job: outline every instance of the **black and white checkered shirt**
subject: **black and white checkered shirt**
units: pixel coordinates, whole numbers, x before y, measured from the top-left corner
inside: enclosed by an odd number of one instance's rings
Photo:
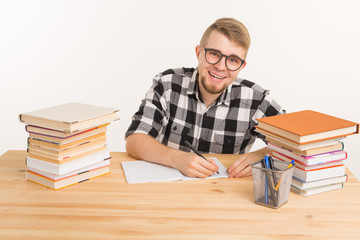
[[[191,151],[183,142],[187,139],[195,148],[204,153],[244,153],[249,151],[256,137],[262,137],[254,131],[254,127],[257,123],[256,119],[268,116],[276,115],[282,113],[281,107],[268,95],[269,91],[263,89],[259,86],[247,80],[238,78],[231,84],[226,89],[214,103],[208,107],[204,104],[199,95],[198,84],[197,80],[198,74],[198,70],[193,68],[181,68],[177,69],[171,69],[159,74],[154,78],[152,87],[147,93],[138,110],[133,117],[132,122],[126,133],[126,137],[134,133],[145,133],[155,138],[160,142],[170,147],[186,151]]]

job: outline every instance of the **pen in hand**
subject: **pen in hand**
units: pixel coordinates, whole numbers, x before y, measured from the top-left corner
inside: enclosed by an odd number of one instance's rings
[[[186,140],[184,142],[186,146],[187,146],[197,155],[201,157],[207,161],[211,163],[211,162],[200,153]],[[219,172],[215,172],[218,174],[219,174]]]

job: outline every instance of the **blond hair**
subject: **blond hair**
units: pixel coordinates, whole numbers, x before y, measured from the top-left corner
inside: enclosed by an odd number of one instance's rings
[[[209,35],[215,30],[223,34],[229,39],[245,49],[245,56],[246,56],[250,46],[250,36],[248,31],[244,24],[233,18],[220,18],[207,28],[202,37],[200,43],[201,46],[205,46],[207,42]]]

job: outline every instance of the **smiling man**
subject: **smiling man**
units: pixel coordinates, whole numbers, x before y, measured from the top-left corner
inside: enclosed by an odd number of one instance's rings
[[[249,152],[252,145],[257,137],[262,137],[253,130],[258,118],[280,114],[284,111],[269,95],[269,91],[264,89],[252,82],[238,77],[239,72],[246,66],[246,58],[250,43],[250,37],[248,31],[244,25],[235,19],[229,18],[221,18],[211,25],[204,33],[199,45],[195,49],[198,64],[198,68],[182,68],[166,70],[155,77],[151,88],[142,102],[138,111],[134,114],[131,125],[126,133],[126,148],[128,153],[136,158],[177,168],[184,174],[191,177],[208,177],[219,170],[214,161],[209,162],[191,152],[184,142],[187,141],[201,153],[226,153],[239,154],[239,157],[228,170],[230,177],[243,177],[252,175],[250,164],[263,158],[266,153],[265,149]]]

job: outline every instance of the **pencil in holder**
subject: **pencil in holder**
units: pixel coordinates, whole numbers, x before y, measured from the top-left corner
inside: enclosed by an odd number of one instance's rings
[[[272,208],[278,208],[282,206],[288,202],[289,194],[294,167],[293,165],[289,165],[289,163],[283,162],[277,160],[273,160],[274,169],[266,168],[263,163],[263,160],[251,164],[252,172],[254,193],[254,197],[255,203],[261,205]]]

